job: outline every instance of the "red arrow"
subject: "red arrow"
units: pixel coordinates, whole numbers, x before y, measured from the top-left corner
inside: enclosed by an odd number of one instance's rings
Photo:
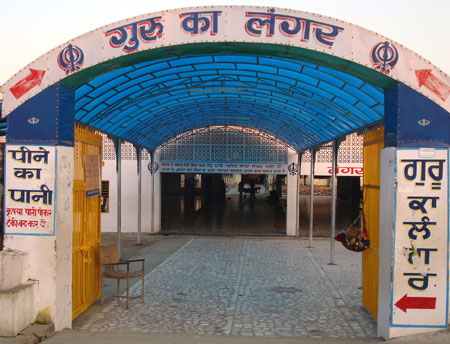
[[[30,74],[10,88],[10,90],[16,99],[18,99],[34,87],[40,85],[42,81],[45,71],[43,70],[39,70],[31,69],[30,67]]]
[[[436,307],[436,297],[408,297],[406,293],[402,298],[395,303],[395,305],[406,313],[408,308],[409,309],[435,309]]]
[[[450,87],[437,77],[433,74],[431,69],[423,69],[417,70],[415,72],[419,85],[419,87],[424,86],[434,93],[444,101],[447,99],[450,94]]]

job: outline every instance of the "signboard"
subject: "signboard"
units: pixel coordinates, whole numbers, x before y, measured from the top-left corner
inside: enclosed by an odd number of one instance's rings
[[[62,79],[85,69],[115,58],[158,48],[199,43],[239,42],[272,44],[295,47],[332,55],[365,66],[402,82],[419,92],[424,94],[446,110],[450,111],[450,77],[445,74],[423,58],[399,44],[383,36],[343,21],[315,14],[292,10],[268,7],[224,6],[206,6],[171,10],[146,14],[107,25],[76,38],[50,51],[34,61],[17,73],[2,86],[4,117],[28,99]]]
[[[86,187],[86,195],[88,198],[100,195],[100,159],[99,155],[84,155],[84,162],[85,168],[84,172]]]
[[[448,328],[448,250],[449,244],[448,201],[449,194],[448,183],[448,149],[422,148],[420,149],[398,149],[396,159],[397,182],[396,191],[396,214],[394,231],[393,282],[391,302],[392,306],[391,327],[421,327]]]
[[[162,161],[160,172],[165,173],[211,173],[234,174],[247,174],[251,173],[260,174],[281,174],[286,175],[289,173],[288,168],[288,164],[255,164],[233,163],[202,163],[166,161]],[[338,165],[337,170],[337,176],[344,176],[363,177],[363,168],[362,164],[356,163],[343,163]],[[327,163],[315,163],[315,176],[331,176],[332,172],[332,167]],[[310,171],[310,162],[303,162],[301,165],[301,175],[309,175]]]
[[[200,163],[178,162],[161,162],[160,167],[160,172],[164,173],[207,173],[230,174],[288,174],[288,164],[255,164],[227,163]]]
[[[56,150],[55,146],[33,146],[7,145],[5,157],[5,200],[4,221],[5,235],[54,235],[55,188]]]
[[[363,163],[339,163],[337,167],[337,176],[344,176],[363,177]],[[315,176],[332,176],[332,168],[331,163],[326,162],[322,163],[317,161],[314,166],[314,172]],[[310,175],[310,162],[302,162],[301,167],[301,175]]]

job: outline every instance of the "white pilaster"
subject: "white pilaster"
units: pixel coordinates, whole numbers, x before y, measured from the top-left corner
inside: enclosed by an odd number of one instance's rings
[[[395,183],[395,147],[386,148],[381,151],[380,172],[380,209],[379,255],[380,259],[379,272],[378,305],[377,332],[377,336],[382,337],[386,339],[390,339],[390,326],[391,304],[390,305],[391,295],[392,257],[392,249],[394,226],[394,221],[395,193],[394,189]]]
[[[71,328],[72,324],[72,249],[73,227],[73,180],[74,152],[73,147],[66,147],[58,146],[56,150],[56,169],[52,167],[52,172],[56,177],[53,199],[55,206],[54,216],[55,230],[54,235],[43,236],[39,235],[27,235],[26,232],[20,235],[12,234],[5,236],[5,248],[9,248],[27,252],[28,256],[26,269],[29,274],[28,278],[39,282],[37,311],[40,311],[48,307],[51,313],[52,320],[57,331],[67,328]],[[49,189],[53,190],[53,185],[48,185]],[[6,188],[8,188],[8,179],[6,179]],[[12,176],[7,176],[6,178],[15,178]]]
[[[152,194],[153,190],[152,179],[152,175],[149,169],[150,158],[149,160],[143,160],[142,163],[142,223],[142,233],[151,233],[151,228],[152,214],[151,210],[152,204]]]
[[[428,332],[435,332],[448,327],[447,313],[448,309],[448,215],[449,209],[448,204],[448,151],[441,148],[414,148],[402,149],[391,147],[381,150],[380,191],[380,219],[379,254],[380,258],[379,275],[377,335],[386,339]],[[438,173],[437,159],[441,159],[447,168]],[[433,225],[423,226],[421,221],[431,221]],[[424,282],[430,273],[430,283]],[[432,204],[431,198],[435,198],[436,206]],[[436,186],[429,186],[435,181]],[[422,201],[424,197],[430,199]]]
[[[293,149],[288,149],[288,163],[287,188],[287,198],[286,221],[286,234],[289,236],[298,236],[298,221],[299,211],[298,207],[299,187],[298,155]]]
[[[160,161],[160,151],[161,150],[157,149],[154,154],[154,159],[153,188],[154,186],[153,194],[154,210],[153,214],[154,218],[153,220],[154,226],[154,233],[159,233],[161,230],[161,184]]]
[[[72,327],[72,259],[73,221],[73,189],[74,151],[73,147],[65,147],[59,146],[57,149],[57,167],[56,204],[56,226],[55,230],[56,236],[56,276],[55,311],[54,322],[56,331]]]

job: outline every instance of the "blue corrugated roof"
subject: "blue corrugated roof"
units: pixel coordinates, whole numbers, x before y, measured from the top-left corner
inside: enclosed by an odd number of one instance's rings
[[[214,125],[234,125],[258,129],[279,138],[300,151],[380,121],[384,118],[383,90],[355,77],[327,67],[280,57],[215,54],[167,58],[128,66],[94,78],[76,89],[75,119],[109,134],[119,136],[126,140],[153,150],[176,135],[198,128]]]

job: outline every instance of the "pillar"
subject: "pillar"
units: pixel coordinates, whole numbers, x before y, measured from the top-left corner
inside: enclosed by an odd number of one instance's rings
[[[138,196],[137,194],[138,201],[137,210],[138,224],[137,245],[141,245],[142,222],[142,159],[141,152],[142,150],[140,146],[135,146],[136,155],[137,159],[137,163],[138,183]]]
[[[286,234],[289,236],[298,236],[298,223],[299,211],[298,207],[299,187],[299,175],[298,154],[293,150],[288,148],[288,164],[287,187],[287,197],[286,220]]]
[[[122,154],[121,156],[122,138],[115,138],[114,141],[116,156],[116,169],[117,175],[116,182],[117,180],[116,193],[117,207],[116,211],[117,221],[117,233],[116,242],[119,258],[121,257],[121,233],[122,227],[121,229],[122,221],[122,194],[121,190],[122,180]]]
[[[335,238],[336,216],[336,178],[337,170],[338,152],[339,144],[337,140],[334,140],[332,147],[332,164],[331,187],[331,213],[330,244],[330,265],[335,265],[334,253],[335,243],[334,236]]]
[[[448,164],[449,149],[424,147],[415,149],[390,147],[383,150],[381,154],[380,225],[380,256],[378,320],[378,335],[386,339],[400,336],[446,329],[448,325],[448,249],[449,245],[448,230],[448,177],[449,173]]]
[[[402,84],[398,84],[385,92],[385,147],[381,153],[380,188],[380,255],[377,334],[385,339],[426,332],[439,331],[448,327],[449,297],[449,267],[448,263],[449,251],[449,193],[448,189],[449,167],[449,137],[450,117],[448,113],[425,97]]]
[[[154,152],[153,175],[153,233],[160,233],[161,229],[161,176],[159,167],[160,165],[160,150],[158,149]]]
[[[309,178],[310,186],[310,195],[309,199],[310,203],[309,224],[309,243],[308,247],[312,248],[313,234],[313,229],[314,207],[314,186],[315,166],[316,154],[316,150],[317,149],[313,148],[310,151],[311,155],[310,170]]]
[[[48,307],[57,331],[72,327],[72,248],[73,224],[72,195],[73,191],[74,137],[74,91],[56,83],[20,106],[7,117],[9,123],[6,152],[5,205],[5,248],[20,250],[28,254],[28,278],[38,281],[39,285],[36,303],[38,312]],[[25,173],[17,177],[18,170]]]
[[[141,161],[142,185],[142,233],[152,233],[152,198],[153,183],[151,171],[149,170],[149,166],[151,166],[150,152],[147,150],[149,158]]]

